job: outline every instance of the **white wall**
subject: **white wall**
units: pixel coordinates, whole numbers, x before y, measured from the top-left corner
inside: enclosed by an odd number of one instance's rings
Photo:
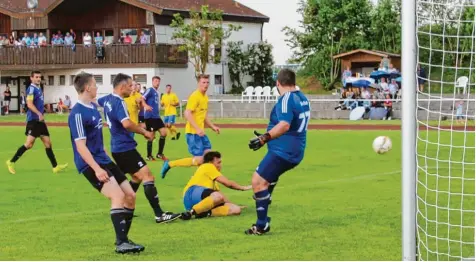
[[[248,44],[261,42],[262,24],[260,23],[253,23],[223,22],[225,29],[229,24],[240,25],[243,27],[238,31],[233,32],[227,41],[243,41],[243,50]],[[209,91],[209,95],[213,94],[215,90],[214,86],[215,75],[222,75],[223,73],[225,88],[228,92],[231,88],[231,84],[228,67],[227,65],[223,66],[220,64],[208,64],[206,73],[211,76],[210,81],[211,85]],[[166,68],[164,76],[168,74],[173,75],[179,74],[178,78],[170,81],[179,86],[186,86],[187,90],[191,90],[187,87],[191,86],[196,87],[196,82],[194,78],[194,71],[193,67],[190,63],[184,75],[180,75],[181,69],[172,69]],[[175,29],[164,25],[155,25],[156,37],[156,43],[177,44],[177,40],[172,40],[172,36]],[[243,79],[243,86],[246,86],[247,81],[251,81],[251,77],[247,76]],[[226,43],[224,43],[223,54],[223,58],[227,58],[226,47]],[[185,91],[183,91],[178,92],[180,99],[184,99],[182,95],[183,94],[187,96]],[[186,23],[190,23],[190,19],[186,19]]]

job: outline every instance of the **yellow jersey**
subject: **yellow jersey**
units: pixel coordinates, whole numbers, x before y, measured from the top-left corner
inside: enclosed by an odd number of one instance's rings
[[[208,97],[206,94],[202,94],[200,91],[196,90],[190,96],[187,102],[186,110],[190,110],[192,112],[192,116],[197,125],[202,129],[204,129],[205,123],[205,119],[207,115],[208,107]],[[185,129],[185,132],[189,134],[196,134],[195,128],[187,121]]]
[[[179,102],[177,95],[175,93],[171,93],[169,94],[165,93],[164,95],[163,93],[161,100],[161,104],[163,104],[164,110],[164,116],[168,116],[177,115],[177,110],[175,105],[171,105],[174,104],[178,104]]]
[[[200,186],[211,189],[216,191],[220,190],[218,185],[218,181],[217,183],[215,179],[222,175],[221,174],[213,164],[209,163],[205,163],[205,164],[200,165],[185,187],[183,192],[184,196],[186,192],[190,187],[195,186]]]
[[[136,124],[138,124],[139,121],[138,116],[140,109],[140,104],[136,101],[140,99],[141,99],[142,95],[138,92],[135,92],[126,98],[124,100],[127,106],[128,114],[129,112],[129,117],[132,122]]]

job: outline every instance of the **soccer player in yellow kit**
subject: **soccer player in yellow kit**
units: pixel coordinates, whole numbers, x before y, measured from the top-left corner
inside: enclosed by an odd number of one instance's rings
[[[174,167],[185,167],[198,166],[203,163],[203,158],[204,154],[211,150],[212,147],[210,141],[204,131],[205,125],[209,127],[218,134],[220,133],[220,129],[209,120],[207,115],[208,107],[208,97],[206,93],[209,86],[209,75],[200,75],[198,79],[198,87],[189,97],[184,115],[187,120],[185,129],[188,148],[189,153],[194,157],[187,158],[171,161],[165,160],[161,172],[162,179],[164,178],[169,170]]]
[[[176,107],[179,105],[179,100],[176,94],[172,92],[171,91],[172,87],[170,84],[166,85],[166,93],[162,95],[161,102],[161,106],[165,107],[164,108],[164,122],[169,131],[172,136],[172,140],[177,140],[179,139],[181,134],[177,130],[175,126],[175,123],[177,111]]]
[[[133,90],[130,96],[126,98],[124,98],[124,100],[127,106],[127,112],[128,110],[130,120],[134,123],[137,124],[139,123],[139,112],[141,108],[142,100],[142,96],[140,93],[140,84],[138,90],[138,85],[134,80],[133,83]]]
[[[183,196],[183,201],[186,211],[180,216],[184,220],[189,220],[194,216],[197,218],[201,218],[209,216],[224,216],[239,215],[241,212],[241,207],[230,202],[222,192],[220,191],[218,183],[219,183],[231,189],[242,191],[250,190],[252,186],[242,186],[235,182],[228,179],[220,173],[222,162],[220,153],[215,151],[209,151],[204,156],[204,162],[196,171],[189,181],[184,189]]]

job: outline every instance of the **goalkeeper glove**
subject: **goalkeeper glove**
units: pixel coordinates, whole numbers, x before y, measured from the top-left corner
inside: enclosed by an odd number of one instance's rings
[[[249,143],[249,148],[253,150],[254,151],[258,150],[271,139],[271,137],[269,133],[261,134],[256,131],[254,131],[254,133],[256,137],[251,139]]]

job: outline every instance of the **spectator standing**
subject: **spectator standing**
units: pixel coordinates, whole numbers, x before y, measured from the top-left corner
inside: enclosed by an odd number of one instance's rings
[[[26,96],[24,91],[21,92],[20,101],[21,105],[20,106],[20,114],[23,115],[26,111],[27,106],[26,105]]]
[[[43,33],[40,33],[38,38],[38,42],[39,46],[46,46],[47,44],[47,40],[45,36],[44,37]]]
[[[9,112],[9,108],[11,99],[11,94],[10,87],[7,86],[5,91],[4,92],[4,101],[5,105],[4,105],[6,110],[5,111],[5,112],[8,116]]]
[[[73,44],[73,40],[74,42],[73,36],[71,36],[69,32],[67,32],[65,37],[64,40],[64,44],[68,46],[74,45]]]
[[[88,32],[83,36],[83,44],[87,47],[91,46],[92,44],[92,39]]]

